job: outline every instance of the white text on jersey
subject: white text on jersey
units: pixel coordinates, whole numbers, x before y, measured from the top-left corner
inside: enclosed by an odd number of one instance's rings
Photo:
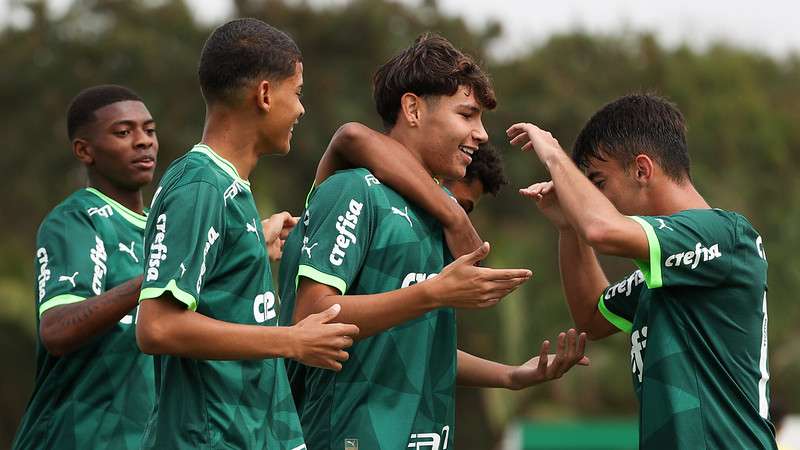
[[[419,283],[428,279],[435,277],[437,273],[428,274],[422,273],[408,273],[404,278],[402,283],[401,288],[405,288],[410,286],[413,284]]]
[[[701,243],[697,243],[694,251],[681,252],[670,256],[665,260],[665,267],[671,267],[686,266],[695,269],[701,261],[704,262],[712,260],[722,256],[722,255],[719,249],[719,244],[715,244],[708,248],[704,247]]]
[[[199,295],[201,288],[202,284],[202,280],[205,274],[206,270],[206,258],[211,247],[216,241],[219,237],[219,233],[218,233],[213,226],[209,228],[207,235],[207,241],[204,247],[203,252],[203,257],[198,278],[196,284],[196,291]]]
[[[275,308],[275,295],[271,292],[266,292],[266,293],[257,295],[254,300],[253,309],[254,318],[257,323],[261,323],[274,318],[277,314]]]
[[[40,302],[42,301],[45,295],[45,289],[46,283],[51,277],[51,272],[48,268],[48,264],[49,260],[48,255],[46,249],[43,247],[38,249],[36,254],[38,261],[40,265],[39,269],[38,282],[38,293]]]
[[[343,216],[337,217],[336,228],[339,234],[336,238],[333,248],[329,256],[329,260],[334,266],[339,266],[343,263],[343,259],[350,244],[355,244],[357,240],[355,234],[351,231],[354,231],[364,204],[360,203],[354,199],[351,198],[348,209]]]
[[[102,292],[103,278],[107,272],[106,262],[107,256],[103,241],[96,235],[96,244],[94,248],[90,250],[90,258],[95,264],[94,269],[94,273],[92,281],[92,289],[95,294],[98,295]]]
[[[166,259],[168,250],[167,246],[163,242],[165,237],[167,214],[162,214],[157,217],[155,228],[157,232],[151,245],[146,280],[149,281],[154,281],[158,279],[159,273],[159,267],[161,262]]]
[[[633,287],[640,285],[644,280],[644,274],[639,270],[637,270],[628,277],[607,290],[604,297],[606,301],[618,294],[625,294],[625,296],[630,296]]]

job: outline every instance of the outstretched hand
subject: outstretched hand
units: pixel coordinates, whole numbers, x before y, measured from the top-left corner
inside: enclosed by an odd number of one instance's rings
[[[480,308],[494,305],[501,299],[512,292],[533,275],[529,269],[496,269],[480,267],[474,265],[484,259],[490,251],[490,246],[488,242],[484,242],[480,247],[470,253],[460,257],[443,269],[439,275],[427,281],[431,290],[431,297],[437,300],[438,306],[445,306],[459,308]]]
[[[546,340],[542,343],[539,356],[533,358],[512,370],[510,375],[509,388],[516,390],[526,388],[538,384],[560,378],[575,365],[588,366],[590,362],[589,358],[584,355],[586,343],[586,333],[578,333],[574,328],[559,334],[556,354],[548,354],[550,347],[550,341]]]

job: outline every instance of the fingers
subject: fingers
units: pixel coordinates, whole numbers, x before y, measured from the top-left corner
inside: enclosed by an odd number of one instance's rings
[[[312,317],[321,323],[327,323],[336,317],[340,313],[341,309],[341,305],[337,304],[334,304],[326,310],[308,317]]]
[[[546,374],[547,368],[549,361],[549,355],[548,355],[550,347],[550,340],[544,340],[541,346],[538,363],[537,371],[541,374]]]
[[[541,196],[546,195],[554,191],[554,186],[552,181],[547,181],[533,184],[525,188],[521,188],[519,191],[522,195],[530,197],[538,198]]]
[[[521,279],[523,283],[533,275],[531,270],[527,269],[504,269],[482,268],[478,268],[478,276],[483,280],[492,282],[496,281]]]
[[[487,242],[483,242],[477,249],[470,253],[459,258],[457,261],[461,260],[464,263],[471,265],[473,265],[482,260],[489,254],[490,250],[490,244]]]
[[[509,127],[506,131],[508,138],[512,138],[527,132],[532,128],[538,128],[529,123],[516,123]]]
[[[336,328],[336,333],[350,340],[352,346],[353,338],[358,335],[360,331],[359,327],[353,324],[348,324],[343,323],[339,324],[337,330]]]

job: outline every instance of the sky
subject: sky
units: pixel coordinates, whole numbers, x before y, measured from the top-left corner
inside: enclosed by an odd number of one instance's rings
[[[552,34],[580,29],[595,33],[613,33],[622,29],[654,32],[666,45],[676,45],[685,42],[700,50],[712,42],[723,41],[749,49],[766,52],[780,58],[792,52],[800,54],[800,1],[774,0],[749,1],[735,0],[679,0],[659,1],[611,0],[552,0],[547,2],[536,0],[438,0],[441,7],[446,12],[464,17],[470,24],[480,28],[490,18],[503,24],[504,35],[495,48],[499,56],[510,55],[534,42],[541,42]],[[231,14],[231,2],[227,0],[187,0],[199,21],[216,24]],[[24,17],[18,17],[8,5],[20,0],[0,0],[0,25],[13,21],[25,21]],[[66,9],[72,0],[50,0],[54,13],[58,14]],[[324,7],[340,5],[348,0],[309,0],[314,4]],[[411,5],[419,4],[420,0],[398,0]]]

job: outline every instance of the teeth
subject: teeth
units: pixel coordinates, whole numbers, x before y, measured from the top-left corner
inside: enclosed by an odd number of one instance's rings
[[[463,146],[459,146],[460,150],[466,153],[470,156],[472,156],[474,152],[474,149],[461,145]]]

